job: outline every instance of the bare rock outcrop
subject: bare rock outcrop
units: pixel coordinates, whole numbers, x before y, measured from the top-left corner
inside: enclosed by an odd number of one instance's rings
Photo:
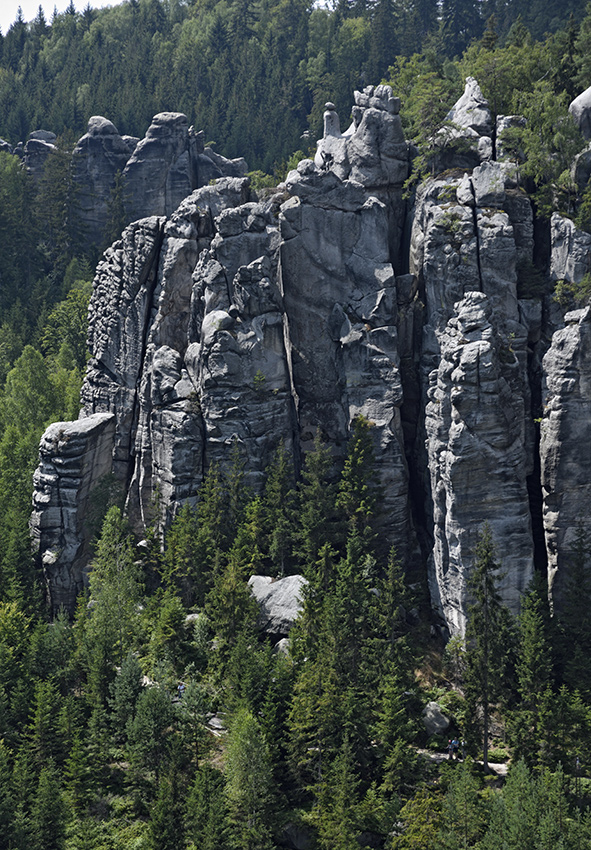
[[[243,177],[246,172],[245,160],[228,160],[209,149],[204,149],[203,133],[196,133],[182,113],[165,112],[155,115],[145,137],[136,146],[123,172],[125,191],[125,203],[129,221],[152,215],[170,216],[184,199],[195,189],[208,184],[210,180],[224,176]]]
[[[83,406],[82,416],[103,412],[115,413],[116,421],[113,461],[114,472],[121,481],[127,481],[137,414],[137,397],[145,354],[145,342],[150,323],[161,243],[163,238],[164,218],[153,217],[133,223],[122,233],[122,239],[108,249],[97,269],[89,311],[89,348],[92,353],[81,395]]]
[[[77,188],[78,211],[81,222],[85,245],[102,244],[104,231],[107,225],[118,173],[122,172],[133,150],[124,140],[113,123],[102,116],[93,116],[89,120],[86,134],[79,140],[74,150],[72,160],[72,176]]]
[[[252,593],[256,600],[260,610],[258,621],[259,628],[266,633],[276,637],[287,636],[302,609],[304,589],[308,583],[306,579],[300,575],[289,576],[275,580],[268,576],[252,575],[248,583]]]
[[[53,132],[41,129],[31,132],[23,150],[23,160],[26,170],[35,180],[39,180],[43,173],[47,159],[51,152],[56,149],[56,145],[57,137]]]
[[[580,283],[585,275],[591,272],[591,235],[577,228],[572,220],[553,212],[551,219],[551,245],[550,276],[555,281],[566,281],[570,283]]]
[[[550,591],[555,604],[559,609],[568,575],[570,552],[580,522],[588,527],[591,509],[591,307],[567,313],[565,319],[566,326],[554,333],[551,346],[544,358],[545,386],[540,452],[542,471],[543,512],[548,556],[548,570]]]
[[[519,598],[533,576],[533,550],[526,480],[525,402],[520,364],[510,345],[495,329],[492,301],[482,292],[472,291],[456,304],[445,329],[437,333],[441,354],[438,369],[432,373],[426,415],[426,425],[433,506],[434,544],[430,576],[432,598],[438,601],[451,632],[463,633],[468,599],[467,587],[479,533],[486,521],[490,525],[497,555],[505,570],[501,591],[505,602],[516,614],[519,609]]]
[[[589,87],[574,99],[569,106],[569,112],[586,140],[591,140],[591,87]]]
[[[535,552],[540,567],[548,556],[553,593],[558,606],[572,532],[590,498],[591,463],[585,457],[590,410],[589,310],[566,315],[548,296],[518,297],[518,269],[532,268],[536,232],[531,201],[520,186],[517,166],[504,157],[497,134],[522,119],[499,117],[495,149],[491,112],[475,80],[468,78],[464,94],[449,113],[438,162],[454,168],[422,182],[410,207],[402,193],[409,170],[409,147],[403,136],[398,100],[387,85],[355,92],[352,125],[343,133],[333,104],[327,103],[316,160],[303,160],[278,189],[259,197],[251,190],[242,160],[226,160],[207,148],[180,113],[158,114],[143,140],[124,140],[106,119],[93,119],[80,154],[79,180],[92,180],[104,206],[87,209],[93,227],[100,227],[109,185],[123,162],[129,216],[140,216],[106,252],[97,270],[90,310],[89,344],[92,354],[82,392],[83,413],[73,428],[77,470],[98,452],[100,471],[111,469],[124,487],[128,514],[138,533],[155,519],[165,526],[184,503],[195,503],[205,471],[213,464],[227,466],[234,447],[242,454],[249,484],[256,491],[280,441],[298,469],[319,428],[337,461],[342,460],[356,415],[370,419],[378,473],[384,490],[382,535],[408,564],[421,551],[427,566],[433,604],[451,633],[462,633],[466,622],[467,588],[480,526],[488,521],[504,572],[502,596],[514,612],[533,573]],[[37,480],[34,524],[52,598],[69,606],[83,578],[82,502],[69,495],[57,470],[69,468],[69,442],[52,436],[45,434]],[[579,284],[590,270],[591,237],[557,214],[551,222],[551,278]],[[539,461],[535,423],[541,415],[543,371],[546,401]],[[88,493],[99,478],[92,473]]]
[[[51,608],[55,615],[62,607],[72,612],[77,594],[83,587],[84,575],[87,570],[91,527],[88,521],[91,494],[103,478],[111,472],[115,423],[115,417],[111,412],[89,416],[74,422],[58,422],[50,426],[43,435],[40,446],[40,463],[34,478],[34,497],[31,524],[34,545],[44,572],[49,592]]]

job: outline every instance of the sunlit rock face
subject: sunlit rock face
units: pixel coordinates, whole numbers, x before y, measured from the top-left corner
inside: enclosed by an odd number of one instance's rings
[[[495,134],[490,111],[475,80],[469,79],[436,143],[435,172],[405,197],[411,150],[403,135],[398,100],[387,85],[355,92],[351,126],[343,132],[334,105],[327,103],[316,159],[301,161],[278,188],[257,195],[248,182],[244,160],[226,160],[210,151],[179,112],[157,115],[143,140],[123,139],[106,119],[93,118],[80,145],[80,180],[90,180],[109,164],[109,181],[124,162],[127,213],[136,217],[98,263],[90,309],[89,344],[91,355],[82,392],[83,411],[68,440],[49,429],[42,442],[33,525],[52,600],[70,606],[85,575],[84,504],[104,476],[111,472],[125,492],[127,514],[139,534],[154,520],[164,528],[184,503],[195,504],[203,477],[213,463],[227,468],[236,449],[244,461],[247,480],[255,492],[263,486],[266,468],[280,443],[292,455],[296,475],[319,430],[337,462],[342,461],[356,416],[370,420],[378,476],[383,492],[380,535],[385,548],[393,543],[406,566],[427,569],[433,606],[450,635],[465,629],[475,548],[483,523],[488,522],[502,572],[501,595],[515,614],[536,566],[549,569],[556,604],[568,572],[567,554],[578,520],[589,512],[586,430],[591,417],[588,310],[564,315],[550,296],[522,283],[537,251],[532,205],[498,137],[503,128],[524,122],[519,116],[499,116]],[[579,284],[590,269],[591,239],[564,217],[553,216],[549,238],[551,279]],[[83,488],[78,499],[63,484],[61,471],[74,466]],[[105,211],[87,207],[97,229]]]

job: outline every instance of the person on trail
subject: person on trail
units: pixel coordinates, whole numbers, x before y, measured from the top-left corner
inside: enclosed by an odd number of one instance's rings
[[[449,738],[448,745],[448,760],[451,760],[453,757],[453,752],[454,752],[452,740],[450,739]]]
[[[453,754],[455,759],[459,758],[458,757],[459,751],[459,742],[457,738],[452,739]]]

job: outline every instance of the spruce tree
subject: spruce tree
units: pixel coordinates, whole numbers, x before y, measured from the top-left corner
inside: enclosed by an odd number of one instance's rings
[[[65,843],[65,825],[66,815],[65,808],[58,779],[52,763],[41,769],[37,791],[33,802],[31,814],[32,838],[33,847],[37,850],[63,850]]]
[[[226,792],[230,817],[232,840],[232,847],[238,850],[268,850],[272,847],[271,834],[271,827],[273,808],[273,795],[271,785],[271,763],[267,744],[258,722],[254,716],[246,710],[240,710],[233,719],[227,751],[226,770]]]
[[[207,762],[196,772],[195,779],[188,796],[186,811],[187,837],[197,850],[230,850],[228,831],[228,813],[226,799],[224,791],[225,781],[223,774]]]
[[[490,714],[493,706],[500,694],[507,657],[509,631],[506,610],[502,604],[498,588],[500,564],[496,563],[491,529],[486,522],[481,529],[474,555],[474,564],[468,582],[468,591],[471,601],[468,607],[468,621],[466,631],[467,659],[466,684],[466,696],[475,713],[479,709],[482,715],[482,746],[484,769],[488,770],[488,757]]]
[[[545,692],[551,686],[551,651],[543,609],[546,603],[536,590],[531,590],[522,599],[518,627],[516,672],[519,701],[514,711],[512,725],[516,756],[524,758],[530,765],[535,764],[539,753],[542,734],[542,703]]]

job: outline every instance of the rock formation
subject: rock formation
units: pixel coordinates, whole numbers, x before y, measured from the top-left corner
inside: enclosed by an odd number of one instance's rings
[[[287,636],[302,608],[302,592],[307,583],[306,579],[300,575],[289,576],[276,580],[268,576],[252,575],[248,583],[260,609],[258,624],[259,628],[276,639]]]
[[[88,563],[91,528],[88,521],[91,504],[91,495],[101,480],[110,473],[112,465],[115,416],[110,412],[87,417],[75,422],[57,422],[48,428],[42,438],[40,448],[40,463],[34,477],[35,488],[31,524],[34,544],[46,578],[52,610],[56,613],[62,607],[72,612],[77,593],[82,589]]]
[[[112,122],[101,116],[93,116],[89,120],[86,134],[78,142],[73,153],[73,179],[77,187],[77,199],[81,226],[85,244],[102,244],[102,236],[108,221],[116,183],[117,174],[122,172],[131,154],[130,148],[122,138]]]
[[[532,206],[498,137],[503,128],[523,121],[517,116],[499,117],[496,127],[476,81],[470,78],[437,142],[436,164],[453,169],[422,182],[411,205],[402,196],[411,161],[399,118],[399,102],[386,85],[355,92],[352,125],[343,133],[334,105],[326,104],[323,135],[314,161],[304,159],[279,188],[259,199],[249,186],[243,161],[226,161],[206,149],[180,113],[156,115],[145,139],[136,144],[123,169],[129,214],[143,217],[129,225],[98,266],[90,309],[90,360],[82,394],[82,419],[67,426],[80,470],[94,450],[88,423],[101,421],[100,460],[78,502],[67,495],[58,470],[69,443],[45,434],[35,497],[35,532],[53,598],[70,604],[83,575],[84,542],[79,516],[101,470],[109,468],[125,489],[129,517],[139,532],[155,518],[164,526],[185,502],[195,503],[204,473],[211,463],[228,464],[233,445],[243,454],[250,484],[256,489],[280,440],[293,456],[296,470],[319,428],[337,459],[344,454],[353,419],[360,413],[372,422],[378,474],[384,489],[383,533],[403,559],[427,562],[433,604],[451,633],[463,632],[469,600],[466,587],[482,522],[490,523],[497,556],[504,566],[502,596],[515,613],[535,568],[549,566],[556,602],[568,568],[567,549],[579,519],[588,515],[590,470],[577,439],[591,420],[589,310],[563,314],[544,293],[518,292],[521,270],[532,266],[536,236]],[[589,270],[591,238],[559,215],[552,219],[550,275],[578,284]],[[112,176],[125,157],[126,143],[104,119],[94,119],[84,153],[88,180],[92,154]],[[543,384],[546,405],[539,438]]]
[[[574,99],[569,106],[570,113],[585,139],[591,140],[591,86]]]

